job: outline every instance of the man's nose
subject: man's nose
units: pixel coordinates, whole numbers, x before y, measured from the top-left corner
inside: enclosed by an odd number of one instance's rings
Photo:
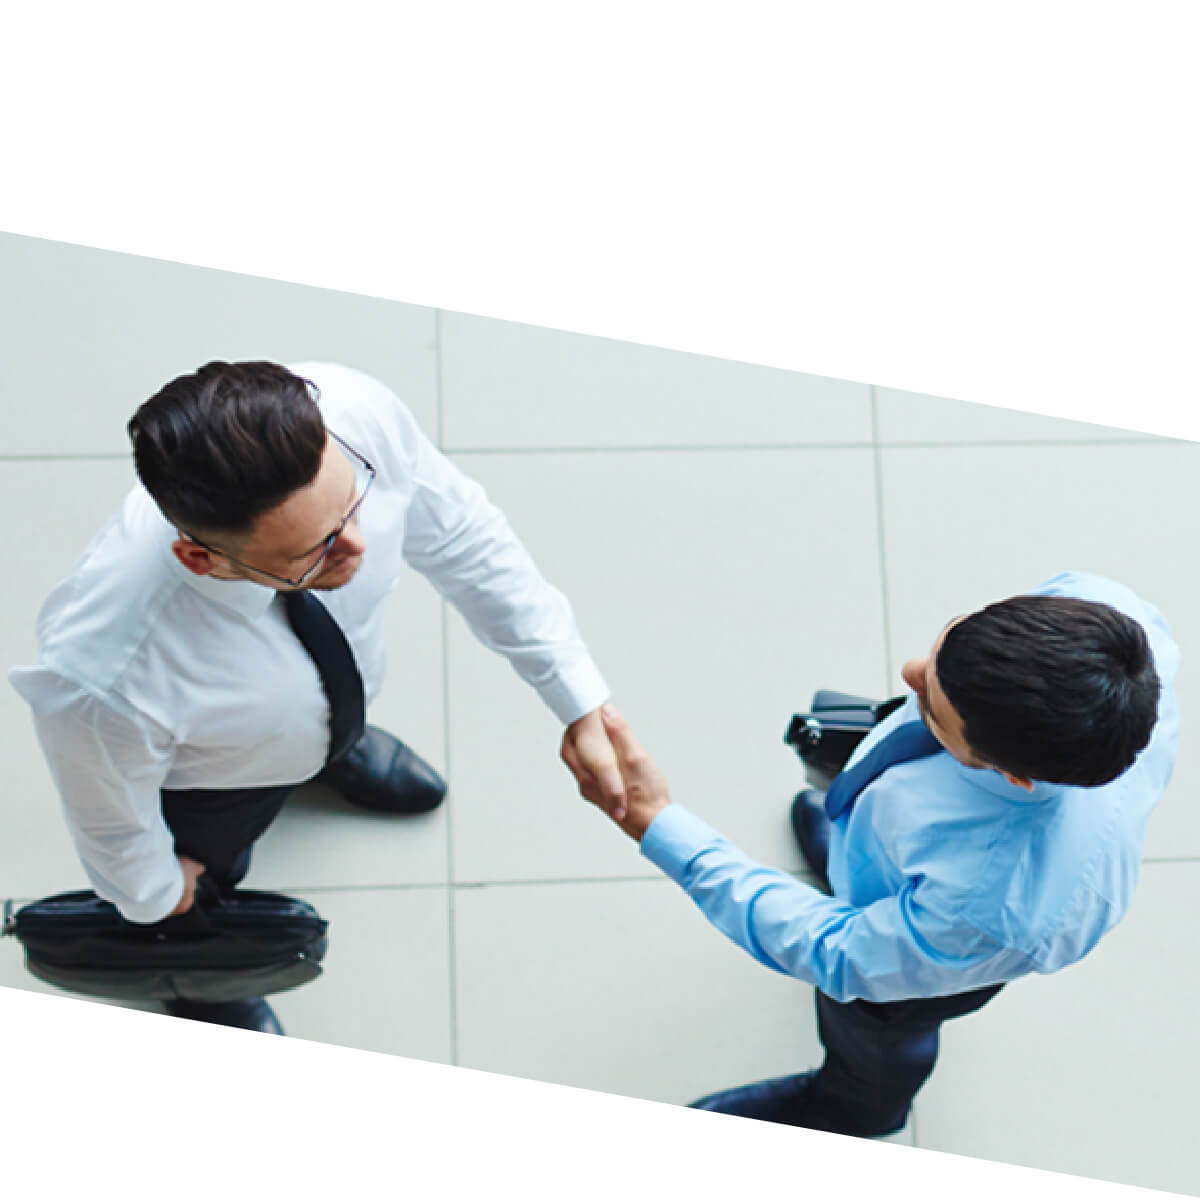
[[[361,531],[358,527],[356,522],[352,521],[345,526],[337,540],[331,548],[330,555],[336,557],[352,557],[362,553],[365,549],[366,543]]]
[[[917,660],[913,659],[905,663],[901,670],[901,677],[905,684],[919,694],[921,685],[924,678],[926,666],[926,660]]]

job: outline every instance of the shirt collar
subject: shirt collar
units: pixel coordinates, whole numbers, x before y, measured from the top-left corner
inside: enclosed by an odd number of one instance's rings
[[[201,595],[247,618],[256,619],[262,616],[270,606],[276,594],[275,589],[246,580],[225,580],[206,575],[196,575],[178,561],[171,549],[171,545],[178,536],[173,526],[163,519],[164,533],[163,548],[176,575]]]
[[[1034,781],[1032,792],[1011,783],[997,770],[990,768],[979,769],[968,767],[947,755],[966,783],[1014,803],[1028,805],[1044,803],[1054,798],[1060,790],[1060,786],[1042,781]]]
[[[185,574],[187,584],[204,596],[246,617],[253,619],[260,617],[266,612],[276,595],[275,589],[246,580],[230,580],[218,579],[211,576],[197,576],[179,563],[179,569]]]
[[[990,793],[1015,803],[1024,804],[1038,804],[1054,798],[1061,790],[1061,786],[1041,781],[1034,781],[1033,790],[1029,791],[1010,783],[999,771],[991,768],[980,769],[968,767],[943,750],[945,756],[968,785],[978,787]],[[915,693],[910,691],[904,706],[896,712],[897,724],[909,720],[922,720]]]

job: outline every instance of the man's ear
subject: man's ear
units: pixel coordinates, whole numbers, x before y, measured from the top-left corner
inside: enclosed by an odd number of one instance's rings
[[[1012,785],[1032,793],[1034,788],[1034,784],[1032,780],[1023,777],[1017,776],[1005,771],[1001,770],[998,772]]]
[[[217,565],[213,553],[204,547],[189,539],[181,537],[172,542],[171,551],[180,563],[195,575],[202,576],[210,574]]]

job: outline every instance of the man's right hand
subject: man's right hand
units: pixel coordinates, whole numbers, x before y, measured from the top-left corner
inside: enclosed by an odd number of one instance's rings
[[[197,880],[206,870],[205,865],[185,855],[176,855],[184,875],[184,889],[182,897],[174,909],[168,915],[173,916],[182,914],[190,910],[194,902]]]
[[[669,790],[665,777],[634,736],[623,716],[609,703],[601,708],[603,724],[615,754],[625,786],[624,815],[620,820],[613,817],[597,784],[592,779],[580,786],[583,797],[607,813],[622,830],[639,843],[655,817],[670,804]],[[568,764],[579,779],[583,777],[568,758]]]

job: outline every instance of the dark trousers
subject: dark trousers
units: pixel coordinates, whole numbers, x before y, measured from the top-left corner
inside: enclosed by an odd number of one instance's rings
[[[856,1000],[841,1004],[816,991],[818,1030],[827,1057],[807,1088],[803,1123],[806,1127],[863,1137],[881,1136],[901,1129],[907,1120],[913,1098],[931,1074],[937,1057],[940,1026],[944,1021],[976,1011],[993,998],[1004,985],[997,985],[955,995],[881,1003]]]
[[[278,815],[295,784],[275,787],[247,789],[160,791],[163,816],[174,836],[176,853],[191,857],[207,867],[197,882],[197,900],[207,892],[216,895],[232,892],[248,872],[252,845]],[[215,931],[200,902],[188,911],[139,928],[176,941],[210,937]],[[207,1003],[178,999],[166,1003],[167,1012],[180,1016],[231,1023],[230,1014],[243,1014],[248,1002]]]
[[[219,790],[197,789],[179,791],[163,790],[161,796],[164,819],[174,835],[176,852],[204,863],[208,880],[223,892],[230,891],[243,880],[249,869],[251,847],[277,816],[296,785],[283,785],[275,787]]]
[[[900,1130],[908,1118],[913,1098],[929,1077],[936,1061],[941,1023],[979,1010],[1001,990],[1002,984],[952,995],[890,1002],[853,1001],[840,1004],[819,991],[815,993],[819,1037],[827,1055],[803,1094],[799,1124],[816,1129],[865,1137],[881,1136]],[[793,807],[793,826],[803,858],[829,891],[827,878],[828,822],[800,819],[800,811]]]

